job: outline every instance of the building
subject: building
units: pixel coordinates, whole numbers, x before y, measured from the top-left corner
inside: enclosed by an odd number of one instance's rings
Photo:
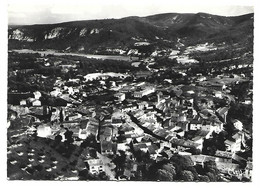
[[[101,154],[105,155],[108,154],[113,154],[115,150],[115,147],[118,146],[110,141],[103,140],[102,142],[101,140]]]
[[[226,150],[232,152],[236,152],[241,150],[241,140],[237,139],[239,140],[231,139],[233,140],[227,139],[229,140],[225,140],[225,143],[224,141],[226,148]]]
[[[198,120],[192,120],[191,122],[190,120],[189,130],[198,130],[202,128],[202,122]]]
[[[139,109],[142,109],[140,110],[147,108],[149,106],[148,102],[144,101],[137,103]]]
[[[20,105],[22,106],[26,106],[27,104],[26,99],[25,101],[24,99],[20,101]]]
[[[226,151],[217,150],[215,153],[215,156],[224,158],[231,159],[233,158],[234,153]]]
[[[32,106],[41,106],[41,101],[37,99],[33,101],[32,102]]]
[[[88,123],[87,124],[86,130],[88,135],[92,134],[93,135],[97,136],[98,133],[99,121],[94,118],[90,118]]]
[[[39,91],[36,91],[32,94],[34,94],[34,98],[38,100],[42,95],[41,94]]]
[[[230,160],[222,158],[212,156],[206,155],[191,155],[190,157],[192,161],[193,161],[195,165],[197,164],[202,166],[203,167],[204,167],[204,163],[208,161],[215,161],[215,162],[220,164],[222,163],[229,164],[233,164],[230,161]]]
[[[136,72],[136,78],[146,78],[152,75],[153,74],[149,71],[138,71],[140,72]]]
[[[133,147],[135,151],[141,150],[142,151],[146,153],[148,150],[148,146],[144,143],[135,143],[137,144],[133,144]]]
[[[117,93],[113,96],[117,98],[117,100],[121,102],[125,100],[126,96],[125,93]]]
[[[87,137],[88,136],[87,131],[86,129],[80,129],[78,135],[79,138],[85,140]]]
[[[242,122],[236,119],[232,121],[233,124],[235,128],[239,130],[240,131],[244,130],[243,129],[243,125]]]
[[[104,165],[101,159],[89,159],[83,162],[87,162],[89,166],[89,173],[94,174],[99,174],[99,173],[104,171]]]
[[[228,112],[229,108],[227,107],[221,107],[223,108],[218,108],[216,111],[218,116],[220,116],[223,122],[226,123],[226,119]]]
[[[150,94],[154,92],[155,92],[155,88],[150,86],[148,87],[147,87],[140,91],[135,91],[133,95],[135,98],[142,98],[142,97]]]
[[[101,127],[100,132],[100,141],[101,141],[107,140],[105,141],[111,141],[112,137],[112,135],[113,131],[111,127]]]
[[[52,135],[52,130],[50,126],[51,125],[45,124],[41,125],[40,124],[37,128],[37,136],[40,137],[46,138],[47,137]]]

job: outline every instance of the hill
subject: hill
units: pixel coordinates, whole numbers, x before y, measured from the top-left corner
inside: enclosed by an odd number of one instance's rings
[[[114,19],[92,20],[68,22],[63,23],[21,26],[9,26],[8,31],[9,49],[20,48],[43,49],[52,49],[79,52],[88,53],[96,53],[109,48],[125,50],[138,45],[144,45],[152,46],[152,49],[166,47],[175,48],[180,40],[185,45],[195,44],[198,42],[218,42],[243,43],[247,41],[252,41],[253,37],[253,29],[254,15],[250,14],[233,17],[226,17],[202,13],[190,14],[167,13],[141,17],[133,16],[120,19]]]

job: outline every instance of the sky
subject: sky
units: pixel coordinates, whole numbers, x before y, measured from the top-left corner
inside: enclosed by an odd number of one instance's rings
[[[67,21],[100,19],[113,18],[120,18],[130,16],[144,16],[162,13],[195,13],[202,12],[219,15],[228,16],[235,16],[254,12],[252,4],[250,4],[251,0],[243,1],[239,2],[238,0],[219,0],[210,2],[209,0],[206,1],[202,0],[183,0],[179,1],[169,0],[130,0],[126,1],[112,0],[73,0],[67,1],[53,0],[37,1],[25,0],[21,1],[17,0],[8,0],[8,25],[20,25],[43,24],[66,22]]]

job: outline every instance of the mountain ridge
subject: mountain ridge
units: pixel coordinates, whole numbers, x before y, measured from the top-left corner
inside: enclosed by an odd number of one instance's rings
[[[175,13],[164,13],[142,17],[133,16],[116,19],[83,20],[49,24],[39,24],[20,26],[9,26],[8,31],[9,49],[18,48],[50,48],[60,50],[69,49],[73,51],[94,52],[100,48],[119,48],[123,49],[132,47],[137,42],[147,42],[158,45],[163,45],[176,46],[177,40],[182,39],[184,43],[193,41],[210,40],[216,38],[218,41],[223,33],[228,36],[232,36],[232,32],[239,31],[239,36],[233,39],[238,41],[244,37],[253,38],[253,22],[254,13],[231,17],[221,16],[204,13],[198,13],[194,14],[190,13],[185,14]]]

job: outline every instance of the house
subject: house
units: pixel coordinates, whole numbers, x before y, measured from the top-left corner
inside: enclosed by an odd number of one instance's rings
[[[91,149],[87,147],[81,152],[80,158],[81,156],[81,158],[86,160],[95,158],[97,155],[98,154],[95,149]]]
[[[62,92],[61,92],[60,88],[57,88],[57,86],[52,92],[51,90],[50,95],[54,97],[58,97],[61,96]]]
[[[199,120],[192,120],[191,122],[190,120],[189,129],[190,130],[198,130],[202,128],[202,122]]]
[[[167,149],[163,149],[160,153],[162,156],[168,159],[170,159],[173,155],[173,151],[170,150],[166,148]]]
[[[140,91],[135,91],[133,95],[135,98],[141,98],[146,95],[148,95],[154,92],[155,92],[155,87],[149,86],[146,87]]]
[[[222,92],[220,91],[215,91],[214,94],[216,98],[218,98],[222,99],[223,97]]]
[[[184,151],[178,151],[179,156],[180,155],[184,155],[187,156],[188,154],[188,156],[192,155],[192,153]]]
[[[192,97],[188,97],[184,99],[182,99],[181,103],[182,101],[182,105],[189,106],[193,106],[194,99]]]
[[[141,150],[142,151],[146,153],[148,150],[148,146],[144,143],[135,143],[137,144],[133,144],[133,147],[135,151]]]
[[[189,123],[186,121],[182,121],[184,122],[177,122],[176,126],[175,127],[176,130],[182,129],[184,131],[188,131],[188,127]]]
[[[242,103],[245,104],[249,105],[252,104],[252,99],[250,97],[246,97]]]
[[[129,105],[125,105],[121,110],[123,112],[128,112],[133,111],[137,109],[137,106],[133,104],[127,104]]]
[[[231,159],[233,158],[234,153],[226,151],[217,150],[215,153],[215,156],[224,158]]]
[[[104,171],[104,165],[101,159],[90,159],[86,160],[83,162],[87,162],[89,166],[89,173],[94,174],[99,174],[99,173]]]
[[[172,147],[172,143],[168,142],[160,142],[160,148],[159,148],[161,151],[164,147],[171,148]]]
[[[201,144],[199,145],[203,146],[204,138],[203,136],[196,136],[191,139],[194,143]],[[198,149],[202,150],[202,146],[201,148]]]
[[[247,161],[247,164],[245,168],[244,175],[246,178],[251,179],[252,175],[252,170],[253,166],[252,161]]]
[[[94,118],[90,118],[88,123],[87,124],[86,130],[88,134],[88,135],[92,134],[96,136],[98,132],[99,122],[99,121]]]
[[[85,129],[80,129],[78,135],[79,138],[85,140],[86,139],[88,134],[87,135],[87,130]]]
[[[113,154],[114,153],[113,150],[113,145],[116,145],[114,144],[110,141],[103,140],[102,142],[101,140],[101,154]]]
[[[45,124],[41,125],[40,124],[37,128],[37,136],[40,137],[46,138],[47,137],[52,135],[52,130],[50,126],[51,125]]]
[[[217,162],[229,164],[231,162],[227,162],[229,161],[223,158],[216,157],[207,155],[203,155],[199,154],[201,155],[191,155],[190,157],[192,161],[193,161],[195,165],[197,164],[202,166],[203,167],[204,167],[204,163],[208,161],[215,161],[217,164]]]
[[[144,101],[137,103],[139,109],[141,109],[141,110],[148,107],[149,106],[148,102]]]
[[[139,121],[149,121],[150,120],[157,121],[157,119],[155,115],[155,112],[152,112],[150,111],[144,114],[140,117],[141,120]]]
[[[117,98],[117,100],[121,102],[125,100],[126,96],[125,93],[117,93],[113,96]]]
[[[242,144],[243,141],[244,143],[244,132],[240,131],[238,132],[232,136],[232,139],[234,139],[236,143]]]
[[[201,82],[206,80],[206,77],[204,76],[199,76],[197,79],[198,82]]]
[[[32,106],[41,106],[41,101],[37,99],[32,101]]]
[[[200,166],[204,167],[205,157],[202,155],[191,155],[190,157],[194,164],[195,165],[202,165]]]
[[[117,143],[117,150],[120,150],[125,151],[129,149],[128,143],[127,142],[123,142],[121,143]]]
[[[182,115],[181,113],[177,119],[178,122],[186,122],[187,120],[187,118],[186,114],[182,113]]]
[[[150,155],[151,158],[155,160],[157,158],[159,151],[159,149],[157,145],[153,144],[152,143],[149,147],[148,145],[148,151]]]
[[[181,129],[179,129],[175,131],[178,136],[183,137],[184,137],[185,133],[185,131]]]
[[[176,146],[180,146],[186,148],[191,148],[193,147],[197,149],[201,150],[203,146],[202,144],[196,143],[190,140],[179,139],[177,138],[172,138],[170,142],[171,142],[173,147]]]
[[[232,121],[232,122],[235,128],[239,130],[240,131],[244,130],[243,129],[243,125],[242,122],[236,119],[235,119],[233,120]]]
[[[73,121],[78,119],[82,117],[83,116],[79,113],[71,113],[73,114],[69,114],[65,119],[68,121]]]
[[[34,98],[38,100],[42,95],[41,94],[39,91],[35,91],[34,93],[33,91],[34,97]]]
[[[224,128],[223,127],[224,124],[220,121],[214,121],[213,124],[213,130],[217,133],[219,134],[222,130],[223,131]]]
[[[225,83],[221,81],[209,81],[207,86],[211,89],[218,90],[219,91],[223,91],[226,87]]]
[[[132,113],[134,117],[137,117],[135,118],[140,119],[145,113],[145,111],[143,110],[137,110]]]
[[[123,124],[120,128],[119,130],[125,134],[126,135],[130,134],[130,135],[135,133],[135,129],[132,127],[128,125],[130,124],[125,123],[127,124]]]
[[[167,130],[161,128],[157,128],[154,132],[155,134],[159,136],[164,138],[169,134]]]
[[[203,120],[202,126],[201,129],[203,131],[208,131],[212,133],[212,132],[216,130],[216,126],[213,126],[213,122],[209,120]]]
[[[196,132],[196,136],[200,136],[206,139],[209,139],[211,137],[212,133],[211,131],[203,130],[199,130]]]
[[[108,126],[105,127],[101,127],[100,132],[100,141],[106,140],[107,141],[111,141],[112,137],[112,133],[113,131],[111,127],[106,127]]]
[[[232,140],[228,139],[224,141],[226,148],[227,151],[233,152],[233,153],[241,150],[241,142],[237,141],[233,139]]]
[[[174,138],[177,138],[177,133],[175,132],[171,132],[164,138],[168,141],[170,141]]]
[[[134,91],[136,88],[134,86],[128,85],[127,86],[123,86],[121,90],[120,88],[120,92],[124,93],[128,93]]]
[[[153,74],[149,71],[140,71],[136,72],[136,76],[135,74],[136,78],[146,78],[150,76],[151,75]]]
[[[227,107],[221,107],[223,108],[219,108],[216,110],[216,114],[221,117],[221,119],[225,124],[226,122],[226,120],[229,108]]]
[[[22,106],[26,106],[27,104],[26,99],[25,101],[24,99],[20,101],[20,105]]]

